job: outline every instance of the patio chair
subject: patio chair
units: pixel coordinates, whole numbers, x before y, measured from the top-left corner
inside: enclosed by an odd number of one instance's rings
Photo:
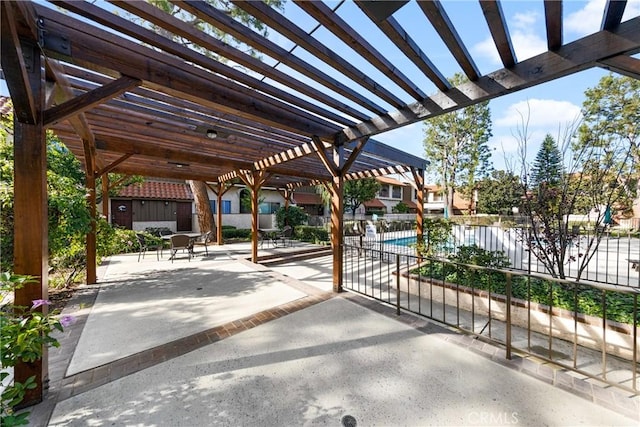
[[[143,260],[144,256],[147,250],[153,249],[157,250],[156,251],[158,261],[162,253],[163,245],[162,243],[157,243],[149,242],[143,234],[136,233],[136,237],[138,242],[139,247],[139,251],[138,262],[140,262],[141,256]]]
[[[261,248],[262,248],[265,240],[266,240],[267,234],[266,232],[260,229],[258,229],[257,232],[257,237],[258,247]]]
[[[291,239],[293,235],[293,228],[288,225],[283,228],[281,232],[275,235],[272,240],[274,247],[276,247],[281,244],[286,247],[287,243],[291,244]]]
[[[193,241],[193,246],[204,246],[205,250],[205,255],[208,256],[208,248],[207,244],[212,242],[213,233],[214,232],[210,231],[203,234],[198,238]]]
[[[171,258],[172,264],[176,255],[179,250],[187,251],[189,262],[193,251],[193,247],[192,238],[186,235],[182,234],[176,234],[171,236],[170,240],[171,248]]]

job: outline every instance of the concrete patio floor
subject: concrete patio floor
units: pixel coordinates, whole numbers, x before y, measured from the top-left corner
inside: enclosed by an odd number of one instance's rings
[[[114,256],[100,271],[99,285],[83,288],[64,310],[79,319],[60,336],[61,348],[50,350],[50,390],[44,402],[32,408],[32,425],[83,426],[341,425],[344,416],[352,416],[361,425],[637,425],[640,416],[640,397],[624,397],[625,415],[612,402],[602,401],[609,409],[513,368],[513,363],[504,359],[504,351],[406,313],[396,317],[394,309],[351,293],[332,294],[330,256],[267,268],[246,261],[251,249],[246,243],[210,248],[210,256],[157,261],[154,252],[138,263],[136,254]],[[634,420],[634,407],[639,414]]]

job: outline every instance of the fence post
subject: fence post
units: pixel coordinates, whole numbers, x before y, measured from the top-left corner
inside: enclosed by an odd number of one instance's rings
[[[511,328],[512,324],[511,319],[511,309],[512,287],[512,274],[508,272],[506,275],[506,325],[506,359],[511,360],[512,333]]]
[[[396,314],[399,315],[401,314],[400,309],[400,254],[396,254]]]

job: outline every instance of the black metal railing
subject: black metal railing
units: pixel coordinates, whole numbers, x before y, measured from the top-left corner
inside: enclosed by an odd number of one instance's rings
[[[377,247],[345,243],[344,248],[343,285],[346,289],[366,295],[396,307],[399,313],[404,310],[435,320],[485,340],[503,345],[509,359],[512,352],[535,356],[584,375],[635,393],[640,390],[639,369],[639,334],[638,288],[554,279],[546,275],[509,269],[496,269],[456,263],[444,258],[420,258],[414,255],[382,251]]]
[[[457,254],[461,246],[476,246],[487,251],[502,252],[510,261],[510,268],[529,273],[547,273],[545,266],[528,250],[525,242],[528,232],[526,227],[510,227],[467,225],[453,225],[450,238],[438,248],[438,255],[449,256]],[[581,280],[635,287],[640,286],[640,239],[629,231],[619,232],[608,230],[603,235],[595,253],[580,276]],[[404,255],[415,255],[416,221],[384,221],[344,220],[345,244],[378,248],[379,251],[397,253]],[[574,240],[567,249],[566,257],[567,261],[564,265],[565,278],[578,278],[578,269],[585,253],[584,248],[594,235],[592,230],[580,230],[576,235]],[[374,226],[375,234],[366,234],[367,224]],[[429,232],[424,232],[425,240]]]

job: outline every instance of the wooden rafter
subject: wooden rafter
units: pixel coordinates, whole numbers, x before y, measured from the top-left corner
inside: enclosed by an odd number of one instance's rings
[[[562,14],[563,6],[561,1],[555,0],[546,0],[544,1],[547,42],[548,49],[552,51],[557,49],[562,46]]]
[[[608,31],[613,29],[617,27],[620,23],[622,19],[627,2],[626,0],[607,0],[604,13],[603,18],[601,25],[601,30]]]
[[[417,100],[425,98],[426,94],[414,83],[406,76],[379,51],[329,7],[325,3],[320,2],[293,0],[298,6],[316,19],[326,28],[339,38],[347,45],[355,50],[410,95]]]
[[[485,0],[480,2],[481,7],[488,25],[491,34],[502,62],[505,68],[512,68],[516,63],[516,59],[509,33],[507,27],[506,21],[502,11],[502,8],[498,0]]]
[[[502,69],[484,76],[474,82],[463,83],[457,88],[467,96],[466,101],[456,103],[444,93],[439,93],[430,97],[431,103],[439,106],[436,110],[431,110],[422,103],[412,104],[403,109],[343,130],[336,140],[351,141],[367,135],[371,136],[459,109],[553,80],[592,67],[600,61],[613,56],[634,54],[640,51],[640,16],[621,23],[616,29],[609,32],[599,32],[564,45],[554,52],[546,52],[516,64],[511,69]]]
[[[386,110],[348,86],[329,76],[310,64],[291,54],[276,44],[252,31],[246,31],[245,27],[212,6],[201,2],[193,2],[175,1],[177,5],[203,20],[217,27],[243,42],[263,52],[267,52],[274,58],[315,81],[329,88],[373,112],[377,114],[382,114]]]
[[[16,116],[21,122],[33,124],[38,120],[36,105],[27,74],[29,69],[35,67],[31,60],[37,51],[34,43],[23,47],[18,34],[16,12],[11,2],[6,1],[0,3],[0,16],[1,20],[0,39],[2,54],[1,64],[5,79],[7,80]]]
[[[396,108],[403,106],[404,102],[381,84],[375,81],[364,72],[360,70],[327,46],[318,41],[285,17],[277,13],[273,8],[262,2],[251,2],[230,0],[237,6],[248,12],[259,20],[296,43],[315,56],[319,58],[372,93],[384,100]]]
[[[341,124],[347,125],[352,122],[341,116],[295,96],[286,93],[264,82],[222,62],[216,60],[140,26],[130,21],[91,4],[87,5],[81,4],[75,1],[55,1],[54,3],[115,29],[125,34],[139,39],[148,44],[219,74],[271,95],[280,97],[287,102]],[[182,37],[199,40],[197,34],[206,36],[207,46],[212,47],[213,41],[217,41],[217,46],[222,45],[225,53],[236,51],[223,43],[197,30],[185,23],[153,6],[143,2],[116,2],[118,6],[130,12],[136,12],[157,25],[168,26],[175,31]],[[302,93],[330,104],[330,98],[306,85],[299,85]],[[239,55],[244,55],[242,63],[250,63],[260,71],[268,69],[263,63],[249,55],[239,52]],[[279,82],[288,84],[291,80],[286,81],[284,73],[271,72],[271,77],[276,77]],[[333,107],[346,107],[342,104],[332,103]],[[352,112],[350,108],[343,111]],[[255,64],[261,64],[258,68]]]
[[[263,123],[272,124],[289,130],[326,136],[337,130],[335,126],[299,109],[223,78],[191,66],[178,58],[162,55],[149,48],[88,25],[47,8],[34,4],[39,15],[46,23],[50,37],[64,33],[72,42],[73,57],[76,63],[85,64],[90,67],[95,64],[147,82],[159,89],[207,105]],[[44,46],[49,55],[63,58],[67,57],[67,53],[48,49]],[[127,50],[126,61],[123,57],[123,50]]]
[[[634,58],[630,56],[622,55],[602,60],[599,62],[603,67],[616,72],[623,75],[637,79],[640,79],[640,59]]]
[[[74,98],[68,100],[63,103],[48,109],[44,113],[44,125],[50,125],[61,121],[90,109],[106,101],[123,93],[132,88],[141,84],[139,79],[124,76],[106,85]]]
[[[115,161],[108,165],[102,169],[96,172],[96,177],[99,177],[109,173],[111,171],[115,168],[120,164],[125,161],[133,155],[134,154],[128,153],[122,156]]]
[[[386,20],[378,21],[377,16],[371,6],[376,2],[362,1],[355,1],[361,9],[380,29],[389,39],[393,41],[396,45],[436,86],[440,91],[446,91],[452,87],[447,80],[429,59],[425,53],[419,48],[417,44],[393,17],[388,17]]]
[[[433,0],[431,1],[419,1],[418,4],[425,15],[429,20],[440,36],[462,69],[469,80],[473,81],[479,79],[480,73],[449,18],[439,0]]]

